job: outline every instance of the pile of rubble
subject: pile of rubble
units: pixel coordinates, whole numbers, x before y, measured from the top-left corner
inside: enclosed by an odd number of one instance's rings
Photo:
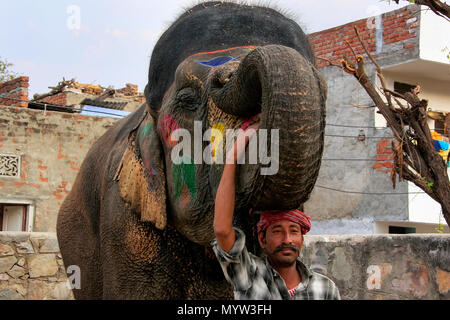
[[[133,84],[126,84],[126,87],[119,89],[115,89],[111,86],[105,88],[99,85],[87,84],[80,83],[75,81],[75,79],[67,80],[66,81],[63,77],[63,81],[60,81],[57,86],[48,88],[52,90],[50,92],[43,94],[34,94],[33,99],[34,101],[38,101],[50,96],[52,96],[65,91],[69,91],[79,93],[87,94],[97,96],[96,100],[101,101],[107,98],[122,98],[131,99],[137,102],[145,102],[145,96],[141,93],[138,92],[138,86]]]

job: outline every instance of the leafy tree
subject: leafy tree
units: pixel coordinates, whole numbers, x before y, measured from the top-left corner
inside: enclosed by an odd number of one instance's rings
[[[6,59],[4,60],[0,58],[0,83],[6,82],[11,80],[17,77],[19,75],[9,69],[14,65],[11,63],[9,63]]]

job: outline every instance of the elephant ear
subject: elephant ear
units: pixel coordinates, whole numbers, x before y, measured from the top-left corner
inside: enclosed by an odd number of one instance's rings
[[[114,180],[119,180],[119,188],[122,199],[127,203],[131,205],[136,212],[140,213],[141,221],[148,222],[152,222],[159,229],[164,229],[167,223],[166,206],[166,182],[164,170],[162,146],[158,135],[155,130],[155,119],[148,112],[137,128],[130,133],[127,148],[123,156]]]

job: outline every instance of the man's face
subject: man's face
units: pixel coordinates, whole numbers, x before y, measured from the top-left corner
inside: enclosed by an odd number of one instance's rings
[[[258,235],[260,245],[267,253],[269,260],[273,267],[288,267],[295,263],[303,246],[303,235],[299,224],[293,222],[288,220],[284,220],[274,223],[267,228],[265,234],[261,231]]]

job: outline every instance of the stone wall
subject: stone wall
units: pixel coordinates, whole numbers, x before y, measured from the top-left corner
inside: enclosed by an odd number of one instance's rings
[[[73,295],[69,287],[66,274],[60,252],[55,233],[0,232],[0,300],[17,300],[21,299],[34,300],[62,300],[73,299]]]
[[[331,278],[338,285],[343,300],[371,300],[450,299],[450,235],[379,235],[305,236],[305,246],[302,251],[302,260],[313,269]],[[34,233],[0,232],[0,299],[74,299],[69,288],[67,278],[54,233]]]

